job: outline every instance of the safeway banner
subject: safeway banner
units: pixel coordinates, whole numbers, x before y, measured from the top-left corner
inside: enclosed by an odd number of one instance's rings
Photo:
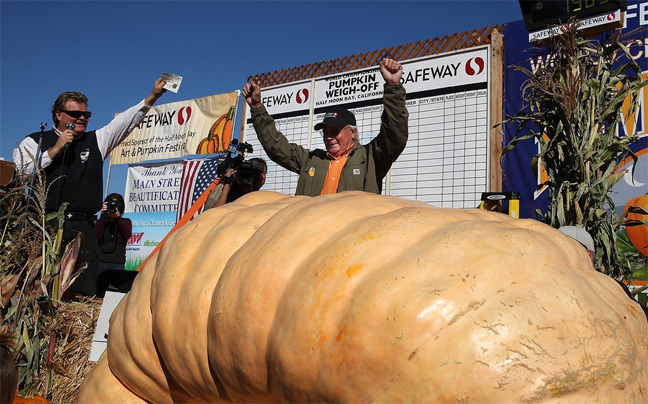
[[[142,123],[110,154],[110,164],[123,164],[166,159],[179,159],[186,155],[219,153],[226,150],[232,137],[233,124],[235,120],[239,91],[228,93],[220,94],[207,97],[175,102],[152,107]]]

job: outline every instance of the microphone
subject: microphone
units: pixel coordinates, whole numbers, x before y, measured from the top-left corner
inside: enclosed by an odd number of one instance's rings
[[[71,122],[68,122],[66,125],[66,129],[71,131],[74,130],[75,126],[75,124]],[[65,148],[68,149],[69,145],[70,144],[66,143]]]
[[[234,158],[238,156],[238,139],[234,138],[234,140],[233,138],[228,146],[227,152],[228,150],[228,155]]]

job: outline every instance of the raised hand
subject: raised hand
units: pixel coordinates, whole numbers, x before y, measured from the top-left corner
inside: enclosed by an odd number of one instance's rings
[[[395,84],[399,84],[403,73],[402,65],[395,60],[391,59],[382,59],[379,64],[380,68],[380,72],[384,79],[386,83]]]
[[[250,81],[245,84],[242,91],[243,96],[248,105],[252,108],[257,108],[261,106],[261,91],[259,86],[255,82]]]

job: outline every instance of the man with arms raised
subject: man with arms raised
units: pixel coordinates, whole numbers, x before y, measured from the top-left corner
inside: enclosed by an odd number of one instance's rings
[[[382,114],[380,132],[372,141],[365,145],[360,145],[357,139],[358,131],[354,114],[346,109],[334,107],[327,111],[322,122],[314,126],[315,130],[321,130],[326,150],[317,149],[309,150],[288,141],[284,135],[276,129],[275,121],[267,112],[261,101],[260,87],[256,83],[250,82],[246,83],[243,89],[243,95],[251,110],[252,121],[259,140],[270,159],[279,165],[299,175],[296,194],[312,196],[349,190],[361,190],[380,194],[382,189],[382,181],[395,161],[404,149],[408,138],[408,113],[405,103],[406,96],[404,87],[400,83],[403,71],[402,67],[396,60],[385,59],[380,62],[379,69],[385,82],[383,98],[384,110]]]

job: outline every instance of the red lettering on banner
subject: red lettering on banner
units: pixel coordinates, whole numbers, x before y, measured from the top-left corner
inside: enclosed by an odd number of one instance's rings
[[[140,232],[142,233],[133,233],[129,239],[127,243],[127,245],[140,245],[144,234],[144,232]]]

